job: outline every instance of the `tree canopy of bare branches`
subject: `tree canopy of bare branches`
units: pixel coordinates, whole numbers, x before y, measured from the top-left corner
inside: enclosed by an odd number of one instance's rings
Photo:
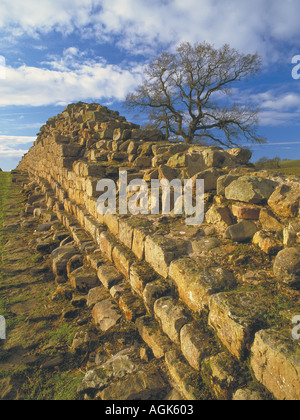
[[[151,125],[164,131],[167,137],[183,138],[186,143],[190,144],[194,142],[218,144],[227,147],[237,146],[241,141],[264,143],[265,139],[257,135],[258,108],[242,103],[233,103],[231,95],[235,82],[246,80],[259,72],[261,64],[261,58],[256,54],[243,55],[228,45],[216,50],[212,45],[204,42],[200,44],[183,43],[177,49],[176,53],[165,52],[151,61],[145,70],[145,79],[135,92],[128,95],[125,102],[129,108],[149,113]]]

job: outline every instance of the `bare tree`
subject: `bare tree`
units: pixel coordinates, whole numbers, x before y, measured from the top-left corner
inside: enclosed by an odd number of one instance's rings
[[[212,141],[226,147],[237,146],[240,141],[257,142],[264,143],[265,139],[257,135],[257,125],[258,109],[246,104],[232,103],[230,98],[234,82],[245,80],[258,73],[261,65],[261,59],[257,54],[251,55],[244,55],[226,45],[218,50],[208,43],[196,44],[184,43],[179,46],[175,54],[166,52],[151,61],[145,71],[145,81],[135,92],[128,95],[126,99],[127,106],[131,109],[138,109],[144,112],[148,110],[152,126],[163,130],[167,137],[171,136],[183,138],[187,143]]]

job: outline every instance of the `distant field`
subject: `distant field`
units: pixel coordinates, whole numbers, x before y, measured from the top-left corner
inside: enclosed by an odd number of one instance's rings
[[[300,160],[292,160],[288,161],[280,161],[279,163],[279,167],[274,168],[274,166],[267,162],[264,166],[263,164],[263,169],[267,169],[278,172],[288,175],[295,175],[300,176]]]
[[[295,160],[291,161],[286,161],[280,162],[280,167],[279,171],[284,173],[288,175],[299,175],[300,177],[300,160]]]

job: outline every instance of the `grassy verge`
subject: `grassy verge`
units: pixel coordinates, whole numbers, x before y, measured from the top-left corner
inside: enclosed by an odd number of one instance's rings
[[[3,242],[3,225],[6,207],[7,197],[8,199],[9,190],[11,183],[11,174],[9,173],[1,172],[0,175],[0,258],[2,254]]]

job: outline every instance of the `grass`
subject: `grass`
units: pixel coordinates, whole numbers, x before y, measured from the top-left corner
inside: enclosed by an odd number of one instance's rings
[[[280,167],[279,172],[281,172],[287,175],[296,175],[300,176],[300,160],[295,160],[291,161],[284,161],[279,163]]]
[[[290,176],[300,176],[300,160],[288,160],[286,161],[281,161],[278,163],[278,167],[275,168],[274,166],[269,164],[268,162],[264,164],[262,169],[264,169],[277,172],[277,173],[281,173]]]
[[[3,225],[5,214],[7,200],[11,183],[11,177],[10,173],[1,172],[0,175],[0,258],[2,254],[3,242]]]

